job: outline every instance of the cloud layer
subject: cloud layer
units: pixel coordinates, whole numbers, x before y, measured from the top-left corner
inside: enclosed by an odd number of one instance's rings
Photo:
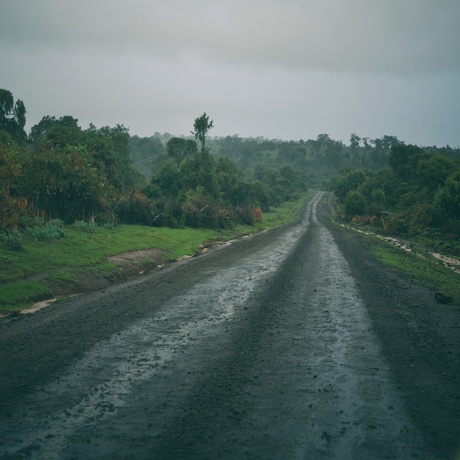
[[[3,58],[0,83],[25,102],[30,117],[37,118],[57,109],[78,116],[81,120],[109,124],[118,115],[118,122],[130,126],[132,132],[146,135],[160,129],[176,132],[183,131],[186,121],[202,112],[214,110],[216,125],[222,128],[221,134],[241,133],[274,137],[305,137],[317,128],[344,137],[346,131],[371,130],[366,135],[399,134],[417,142],[417,132],[425,138],[418,142],[449,143],[460,142],[450,117],[459,117],[459,90],[455,84],[460,74],[460,3],[453,0],[387,0],[380,2],[365,0],[283,0],[170,0],[166,2],[143,0],[95,0],[84,2],[73,0],[43,0],[39,2],[4,2],[0,19],[0,48]],[[428,137],[426,123],[430,123],[437,132]],[[396,128],[400,133],[387,131]]]

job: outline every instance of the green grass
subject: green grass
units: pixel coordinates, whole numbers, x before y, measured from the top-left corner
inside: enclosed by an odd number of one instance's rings
[[[208,229],[194,229],[188,228],[178,229],[149,227],[134,225],[124,225],[113,228],[97,227],[93,233],[87,231],[84,225],[65,226],[61,229],[64,235],[61,239],[39,240],[25,237],[21,239],[22,250],[10,250],[6,244],[0,245],[0,313],[10,312],[31,305],[36,301],[55,297],[51,287],[57,285],[78,288],[79,275],[83,273],[87,276],[102,276],[111,281],[120,281],[120,270],[116,264],[108,261],[108,257],[130,251],[155,248],[162,250],[165,257],[171,260],[176,260],[182,256],[195,254],[202,244],[215,240],[224,241],[240,237],[244,235],[280,225],[294,219],[305,200],[285,204],[263,215],[263,221],[253,226],[238,226],[234,229],[221,231]],[[141,265],[147,265],[147,261],[141,261]]]
[[[460,275],[448,268],[424,250],[415,248],[410,253],[402,249],[389,242],[378,238],[374,236],[362,235],[369,243],[373,254],[382,262],[400,273],[407,278],[436,291],[445,291],[451,294],[454,298],[454,304],[458,308],[460,296]]]
[[[40,281],[18,281],[1,287],[0,304],[0,312],[8,312],[16,310],[20,308],[26,307],[33,303],[42,300],[52,298],[52,292],[46,284]]]

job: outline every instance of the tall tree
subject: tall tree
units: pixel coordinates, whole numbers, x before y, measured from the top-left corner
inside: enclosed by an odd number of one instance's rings
[[[78,124],[78,119],[68,115],[57,118],[53,116],[45,116],[35,125],[31,129],[29,138],[36,146],[40,143],[48,143],[50,146],[62,148],[68,145],[78,146],[82,139],[82,131]]]
[[[24,104],[21,100],[17,100],[15,104],[12,93],[5,89],[0,89],[0,130],[4,130],[10,134],[16,141],[22,142],[26,140],[26,134],[24,129],[26,122],[26,110]]]
[[[358,148],[360,143],[361,139],[356,133],[352,133],[350,137],[350,146],[353,152]]]
[[[213,121],[209,120],[209,116],[204,112],[203,115],[195,119],[194,124],[194,129],[191,133],[194,135],[195,139],[201,142],[201,151],[204,153],[206,136],[209,130],[213,128]]]

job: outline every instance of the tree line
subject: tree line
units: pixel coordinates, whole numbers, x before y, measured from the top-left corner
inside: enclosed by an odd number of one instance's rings
[[[315,140],[285,141],[261,138],[242,139],[238,136],[210,137],[214,123],[206,113],[195,119],[190,136],[176,137],[167,133],[146,137],[130,136],[128,129],[121,125],[98,128],[91,124],[86,130],[81,127],[73,116],[45,116],[26,133],[26,110],[22,100],[15,101],[10,91],[2,89],[0,93],[0,233],[21,229],[37,220],[59,219],[63,222],[90,221],[100,224],[132,223],[156,226],[182,226],[223,228],[239,223],[253,224],[265,212],[285,201],[300,198],[308,188],[325,188],[334,175],[339,174],[330,184],[344,205],[348,192],[357,192],[354,211],[368,213],[377,208],[388,212],[401,209],[401,204],[415,200],[413,206],[424,207],[424,212],[411,213],[446,229],[456,216],[455,199],[458,181],[455,173],[460,155],[459,149],[408,146],[393,136],[371,139],[352,134],[348,146],[321,133]],[[352,201],[349,196],[345,210],[349,213]],[[359,201],[366,208],[357,209]],[[403,229],[402,218],[397,225]],[[406,224],[410,228],[411,216]]]
[[[363,169],[352,168],[344,169],[330,181],[330,186],[342,207],[342,218],[380,227],[383,231],[396,235],[436,237],[455,243],[460,239],[460,160],[457,155],[447,155],[434,149],[430,151],[414,145],[399,144],[392,147],[387,161],[387,167],[375,172]]]
[[[148,180],[135,166],[131,154],[131,138],[127,129],[123,126],[97,128],[91,124],[86,130],[80,127],[77,119],[71,116],[44,116],[41,121],[32,127],[29,134],[25,133],[26,111],[21,100],[15,101],[10,91],[0,89],[0,230],[5,233],[32,225],[39,218],[43,220],[57,219],[63,222],[90,221],[100,223],[131,223],[159,226],[181,226],[223,228],[239,223],[251,224],[261,217],[261,212],[283,201],[301,196],[306,189],[307,183],[303,174],[290,168],[281,169],[271,183],[258,180],[244,180],[242,170],[231,159],[214,155],[206,143],[209,131],[213,126],[213,121],[205,114],[195,120],[191,138],[170,138],[165,146],[161,145],[162,156],[153,169]]]

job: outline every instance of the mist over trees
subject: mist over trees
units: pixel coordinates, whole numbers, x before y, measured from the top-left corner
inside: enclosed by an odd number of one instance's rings
[[[16,101],[9,90],[0,90],[0,232],[6,233],[23,229],[40,220],[58,219],[63,222],[90,221],[100,224],[134,223],[157,226],[182,226],[224,228],[239,223],[253,224],[265,212],[285,201],[301,198],[308,189],[331,187],[344,207],[346,217],[398,211],[412,206],[410,213],[392,223],[396,231],[410,228],[414,219],[444,231],[455,231],[460,212],[458,206],[460,200],[459,150],[447,148],[407,146],[393,135],[371,140],[351,133],[348,146],[324,133],[311,140],[286,141],[257,138],[242,139],[238,136],[210,137],[214,122],[206,113],[191,121],[192,130],[190,137],[176,137],[168,133],[156,133],[150,137],[131,136],[123,125],[98,128],[93,125],[84,130],[75,118],[69,115],[60,117],[46,115],[26,133],[26,108],[21,100]]]

